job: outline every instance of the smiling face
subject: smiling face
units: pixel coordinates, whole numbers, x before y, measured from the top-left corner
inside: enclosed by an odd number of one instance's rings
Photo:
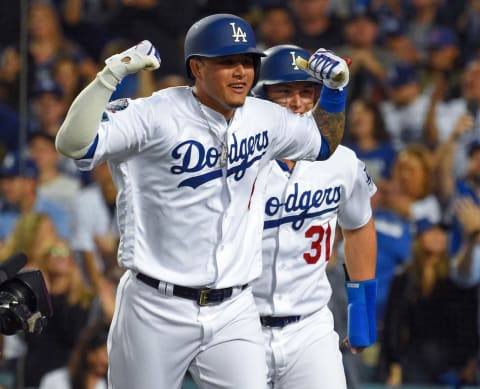
[[[235,109],[243,105],[247,95],[252,87],[255,74],[255,58],[249,54],[240,54],[235,55],[216,57],[212,58],[198,57],[193,58],[189,61],[191,70],[195,78],[195,85],[194,90],[197,96],[202,103],[224,115],[227,120],[233,116]]]
[[[302,114],[312,109],[316,101],[320,87],[319,85],[312,82],[286,82],[288,83],[283,83],[271,85],[266,85],[265,89],[268,99],[282,106],[287,108],[293,112]]]

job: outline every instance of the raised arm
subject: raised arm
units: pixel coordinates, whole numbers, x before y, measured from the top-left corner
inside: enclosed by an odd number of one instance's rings
[[[103,111],[116,87],[125,76],[143,69],[150,70],[157,69],[160,65],[160,58],[158,52],[149,41],[143,41],[137,45],[119,54],[114,55],[106,60],[106,65],[103,70],[98,73],[96,79],[91,82],[74,100],[56,137],[56,147],[58,152],[70,158],[78,159],[86,157],[95,146],[95,142]]]
[[[458,198],[455,205],[455,212],[462,229],[462,244],[452,261],[453,279],[461,284],[468,286],[472,286],[480,282],[480,267],[477,263],[480,259],[480,206],[476,205],[469,197]]]
[[[345,126],[345,115],[346,87],[349,81],[349,70],[347,60],[335,55],[332,51],[321,48],[314,53],[308,60],[297,58],[296,62],[298,66],[322,82],[323,85],[319,100],[312,112],[314,118],[321,133],[324,140],[324,147],[322,147],[322,154],[324,158],[328,158],[336,149],[342,140]]]
[[[436,191],[442,203],[444,204],[451,200],[455,190],[455,178],[453,170],[454,161],[458,146],[457,143],[459,138],[465,133],[474,127],[474,118],[468,113],[464,113],[458,120],[453,131],[448,139],[438,147],[435,153],[435,157]]]

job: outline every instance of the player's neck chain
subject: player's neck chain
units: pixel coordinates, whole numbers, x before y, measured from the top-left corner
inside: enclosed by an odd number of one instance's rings
[[[227,138],[228,136],[228,128],[225,133],[222,140],[222,136],[212,129],[210,123],[201,103],[198,98],[192,90],[192,93],[196,100],[203,118],[207,124],[209,130],[220,142],[220,152],[219,163],[221,167],[227,166],[228,150]],[[230,119],[227,124],[230,125],[231,121]]]

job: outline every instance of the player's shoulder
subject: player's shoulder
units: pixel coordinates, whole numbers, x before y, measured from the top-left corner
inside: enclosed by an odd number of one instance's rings
[[[245,106],[248,108],[258,109],[263,111],[267,110],[280,111],[288,111],[283,107],[279,105],[268,100],[253,96],[247,96],[245,103]]]
[[[343,145],[339,145],[334,152],[330,158],[329,157],[330,162],[335,163],[342,161],[342,164],[348,163],[353,165],[357,163],[358,159],[356,154],[355,151],[348,147]]]
[[[164,101],[169,101],[174,100],[178,102],[181,101],[192,94],[191,87],[189,86],[178,86],[174,87],[171,87],[155,91],[151,96],[144,98],[151,101],[154,103]]]

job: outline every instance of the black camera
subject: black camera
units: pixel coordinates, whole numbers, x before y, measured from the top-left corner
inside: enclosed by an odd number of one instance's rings
[[[47,319],[53,315],[53,311],[50,297],[43,276],[39,270],[31,270],[20,272],[27,262],[27,256],[21,252],[12,256],[0,263],[0,333],[6,335],[12,335],[22,331],[30,333],[40,333],[47,324]]]

